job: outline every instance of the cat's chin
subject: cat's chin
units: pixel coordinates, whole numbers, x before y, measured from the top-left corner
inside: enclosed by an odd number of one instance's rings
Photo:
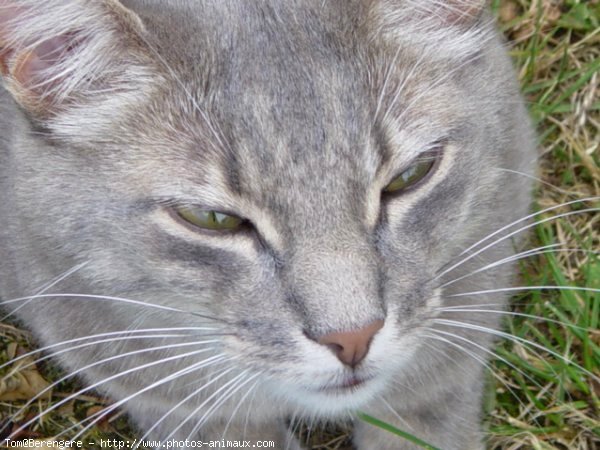
[[[379,377],[369,378],[350,378],[337,383],[309,386],[287,386],[279,385],[273,391],[285,398],[295,408],[300,408],[308,415],[318,414],[319,416],[334,419],[340,418],[345,419],[355,414],[359,410],[379,396],[387,384]]]

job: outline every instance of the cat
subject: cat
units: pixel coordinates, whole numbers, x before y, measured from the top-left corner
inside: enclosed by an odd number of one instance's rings
[[[458,326],[460,322],[498,330],[499,314],[447,312],[456,305],[506,304],[506,294],[467,295],[511,284],[512,264],[472,273],[515,253],[515,241],[505,226],[526,217],[531,199],[531,179],[525,176],[534,173],[535,140],[510,61],[485,1],[469,0],[121,0],[0,0],[0,66],[3,82],[0,116],[0,295],[7,311],[27,327],[67,371],[126,410],[145,439],[273,440],[277,448],[301,448],[291,432],[298,419],[352,421],[361,410],[446,450],[483,449],[482,393],[492,334]],[[357,449],[412,449],[418,447],[360,421],[354,421],[353,442]]]

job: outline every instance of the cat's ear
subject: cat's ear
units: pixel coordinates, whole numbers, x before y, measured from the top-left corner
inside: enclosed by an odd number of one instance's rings
[[[389,14],[393,17],[400,17],[411,18],[416,21],[424,21],[425,25],[435,25],[439,27],[456,26],[470,26],[475,22],[480,19],[488,4],[488,0],[371,0],[372,5]]]
[[[0,0],[0,71],[6,88],[20,105],[35,119],[43,120],[92,105],[100,106],[115,96],[124,95],[138,89],[151,74],[148,55],[141,38],[144,32],[143,25],[137,16],[115,0],[86,1],[82,0]]]
[[[480,19],[487,6],[487,0],[409,0],[409,9],[413,10],[417,17],[428,20],[432,23],[436,23],[440,26],[453,26],[470,27]]]
[[[488,6],[488,0],[371,0],[371,17],[375,22],[375,31],[389,37],[410,43],[417,52],[422,51],[435,52],[437,57],[461,58],[476,52],[492,34],[489,33],[492,22],[487,14]]]

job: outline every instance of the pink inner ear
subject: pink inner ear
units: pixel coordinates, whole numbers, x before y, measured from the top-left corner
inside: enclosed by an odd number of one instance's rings
[[[5,25],[10,21],[15,19],[18,15],[20,9],[15,4],[14,6],[14,2],[10,2],[5,0],[0,0],[0,33]]]
[[[69,43],[69,36],[60,36],[46,40],[31,51],[17,56],[17,61],[13,75],[18,82],[27,87],[31,87],[42,84],[46,81],[52,82],[57,80],[46,80],[53,74],[49,69],[59,64],[60,62],[70,50]]]
[[[19,5],[15,0],[0,0],[0,70],[3,75],[12,77],[18,84],[27,89],[35,90],[39,88],[45,89],[58,82],[53,75],[63,71],[59,66],[73,48],[76,38],[75,34],[66,34],[49,38],[34,47],[30,46],[28,42],[11,42],[14,38],[13,33],[22,26],[20,19],[27,17],[28,9]]]
[[[8,75],[8,61],[13,55],[13,51],[6,46],[9,39],[9,33],[7,29],[7,25],[18,17],[19,9],[11,3],[5,0],[0,0],[0,70],[3,75]]]

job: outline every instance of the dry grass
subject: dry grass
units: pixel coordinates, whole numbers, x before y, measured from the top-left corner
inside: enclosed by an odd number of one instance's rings
[[[574,200],[596,197],[593,201],[562,208],[558,212],[598,207],[600,192],[600,133],[598,85],[600,81],[600,7],[599,2],[543,1],[502,1],[499,14],[512,44],[526,95],[541,138],[540,183],[537,198],[539,210]],[[500,382],[496,387],[496,405],[492,408],[490,426],[491,434],[490,447],[496,449],[600,449],[600,386],[585,370],[600,376],[600,333],[598,329],[600,317],[600,294],[588,292],[563,291],[546,293],[534,292],[516,298],[515,310],[560,321],[564,325],[513,318],[508,325],[511,334],[529,339],[570,359],[579,366],[564,363],[557,357],[519,343],[504,343],[497,351],[502,356],[519,355],[514,360],[539,386],[500,362],[496,364],[497,372],[518,395],[521,406]],[[547,254],[523,264],[523,280],[531,285],[569,285],[599,289],[600,285],[600,264],[597,256],[589,251],[600,251],[600,214],[591,211],[555,220],[538,227],[535,238],[540,246],[560,242],[563,248],[588,250]],[[582,332],[573,326],[585,328]]]

